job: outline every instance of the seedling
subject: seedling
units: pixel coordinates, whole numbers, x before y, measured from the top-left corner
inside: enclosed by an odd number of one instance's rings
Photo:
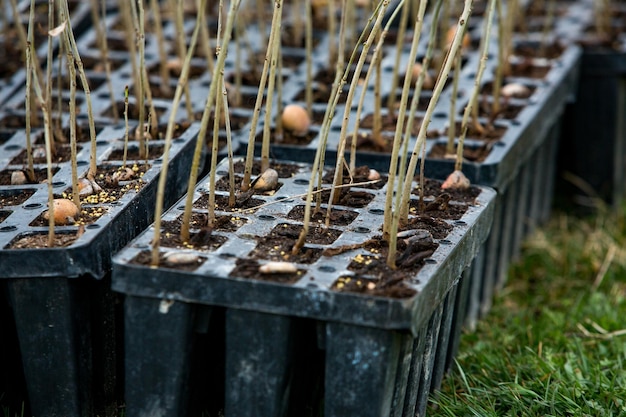
[[[272,21],[266,56],[256,98],[249,136],[248,143],[246,161],[244,172],[244,177],[241,186],[241,190],[245,192],[249,190],[250,186],[254,153],[254,145],[255,141],[256,127],[261,110],[265,88],[267,81],[270,62],[274,65],[274,77],[275,75],[275,64],[276,58],[275,49],[280,42],[279,35],[280,22],[282,11],[282,0],[275,0],[274,12],[272,17]],[[262,155],[268,166],[269,144],[269,132],[266,140],[264,132]],[[267,113],[271,113],[271,89],[268,87],[268,97],[266,101]],[[273,80],[270,80],[270,86],[273,87]]]
[[[391,229],[389,231],[389,251],[387,261],[388,267],[395,268],[395,262],[397,243],[397,234],[399,223],[405,224],[408,220],[408,210],[411,187],[413,178],[417,164],[420,151],[425,144],[426,133],[433,113],[451,69],[456,54],[460,49],[464,35],[465,27],[468,23],[471,12],[473,0],[465,0],[463,10],[459,18],[455,34],[450,46],[438,78],[434,88],[432,97],[427,107],[409,163],[409,166],[406,172],[400,171],[401,175],[398,179],[396,194],[396,208],[393,212],[392,217]],[[387,199],[390,200],[393,186],[389,186]],[[423,170],[420,173],[420,183],[423,183]],[[385,209],[390,210],[391,205],[387,205]],[[400,211],[404,209],[406,211],[406,215]],[[406,153],[400,157],[406,158]],[[392,156],[392,164],[394,164],[394,159]],[[390,175],[393,171],[390,168]],[[389,184],[394,184],[391,180]]]
[[[182,241],[188,241],[190,236],[189,232],[193,203],[193,194],[197,181],[198,170],[200,163],[200,159],[202,152],[202,148],[204,144],[202,138],[205,138],[208,123],[218,90],[223,91],[219,86],[218,80],[220,75],[224,71],[225,60],[233,29],[236,15],[239,8],[240,0],[235,0],[230,3],[229,10],[227,14],[223,43],[217,54],[217,58],[212,75],[212,81],[209,90],[205,108],[202,116],[200,128],[193,157],[187,192],[187,195],[180,235]],[[158,256],[154,250],[153,257]]]
[[[184,61],[172,103],[172,110],[170,114],[167,126],[165,138],[165,145],[162,157],[162,166],[158,184],[155,208],[155,215],[154,234],[151,263],[152,266],[158,266],[159,260],[159,255],[161,224],[161,218],[165,194],[165,188],[167,177],[169,158],[169,152],[173,136],[177,110],[182,96],[184,87],[187,83],[190,65],[196,45],[200,27],[201,13],[198,13],[197,17],[196,26],[192,35],[191,44]],[[204,6],[206,0],[200,0],[201,7]],[[197,141],[202,142],[202,136],[198,136]],[[197,171],[198,167],[198,163],[196,163],[195,170]],[[195,172],[192,165],[192,174]]]
[[[105,74],[110,97],[112,114],[114,122],[117,122],[119,117],[118,110],[116,105],[113,87],[111,79],[111,65],[109,60],[107,34],[106,33],[106,27],[103,21],[101,21],[100,14],[101,12],[103,19],[106,15],[106,2],[101,2],[101,9],[99,14],[98,1],[96,0],[91,0],[91,15],[96,33],[97,42],[101,52],[102,60],[104,63]]]

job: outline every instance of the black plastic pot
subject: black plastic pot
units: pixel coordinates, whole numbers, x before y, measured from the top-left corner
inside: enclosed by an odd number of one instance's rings
[[[541,76],[513,75],[506,78],[506,83],[519,83],[529,88],[532,93],[528,98],[511,98],[507,103],[514,112],[512,116],[498,117],[492,122],[505,133],[497,140],[488,140],[469,134],[465,142],[465,149],[488,149],[485,159],[463,161],[463,171],[472,183],[494,187],[498,192],[497,213],[491,235],[486,245],[489,262],[484,266],[480,305],[473,305],[469,310],[486,312],[490,309],[492,293],[505,282],[507,270],[511,260],[519,251],[522,240],[535,226],[548,219],[554,186],[555,158],[563,115],[567,103],[572,101],[578,84],[581,49],[574,44],[566,44],[557,58],[531,60],[521,56],[512,62],[523,66],[531,62],[538,67]],[[425,176],[444,180],[454,169],[454,160],[431,156],[436,147],[446,147],[452,91],[452,82],[443,91],[429,127],[426,144]],[[308,144],[295,145],[273,142],[269,154],[276,159],[312,161],[320,139],[320,125],[313,124],[310,134],[312,138]],[[467,50],[464,56],[455,109],[459,124],[472,89],[480,56],[478,50]],[[306,76],[302,65],[285,83],[284,103],[298,103],[304,106],[302,92],[306,83]],[[335,163],[345,104],[340,103],[330,126],[325,163]],[[390,162],[389,153],[357,150],[357,165],[366,165],[384,172],[388,170]],[[392,94],[390,78],[395,62],[395,51],[388,46],[382,65],[382,98]],[[327,39],[323,38],[313,60],[314,75],[319,73],[326,64]],[[515,46],[526,49],[539,49],[539,42],[531,35],[516,37]],[[375,95],[372,87],[368,86],[362,116],[374,114]],[[349,112],[349,132],[353,133],[356,123],[356,102],[364,86],[359,86]],[[487,86],[493,81],[497,63],[495,59],[489,59],[483,80],[483,86]],[[417,113],[417,118],[424,115],[425,106],[431,95],[431,91],[424,91],[420,99],[424,104]],[[402,69],[406,67],[408,52],[404,51],[400,60]],[[497,56],[497,43],[495,39],[491,43],[491,56]],[[323,114],[326,104],[316,103],[313,109]],[[361,121],[358,134],[370,134],[372,129],[362,127]],[[416,139],[413,135],[408,145],[411,150]],[[481,116],[481,123],[488,124],[486,116]],[[479,35],[481,30],[473,29],[473,35]],[[257,143],[257,156],[261,150]],[[392,136],[393,132],[382,132]],[[394,94],[400,95],[400,88]],[[383,108],[383,118],[387,112]],[[264,126],[260,123],[258,131]]]
[[[121,182],[120,186],[131,186],[122,195],[109,192],[109,198],[90,203],[83,200],[83,211],[97,214],[95,219],[80,227],[76,224],[56,227],[56,236],[79,236],[74,240],[52,248],[14,248],[21,238],[37,235],[47,236],[48,227],[40,219],[47,206],[47,184],[34,184],[0,186],[1,210],[5,215],[0,224],[0,283],[5,286],[12,314],[6,321],[14,321],[28,393],[28,403],[33,415],[66,416],[117,415],[117,405],[122,403],[123,378],[119,370],[123,356],[120,318],[121,310],[120,297],[110,291],[111,256],[151,223],[153,216],[157,184],[162,161],[154,157],[147,160],[148,168],[138,181]],[[198,124],[193,124],[172,142],[165,203],[167,208],[184,192],[189,174],[189,168],[198,128]],[[99,170],[104,175],[104,166],[116,168],[122,166],[122,161],[113,159],[113,153],[123,148],[124,129],[104,128],[98,133],[97,150]],[[15,158],[24,150],[25,134],[21,130],[2,146],[2,174],[24,168]],[[69,162],[54,163],[53,185],[55,194],[59,196],[71,189],[71,170]],[[89,147],[83,145],[78,157],[79,178],[85,175],[89,165]],[[128,160],[128,166],[136,166],[141,171],[146,160]],[[163,145],[163,141],[151,141],[151,149]],[[37,170],[45,169],[45,165],[37,164]],[[22,199],[7,201],[8,197],[18,197]],[[33,132],[35,137],[41,136],[41,132]],[[138,147],[132,140],[129,147]],[[20,357],[10,359],[19,363]],[[103,175],[96,180],[104,182]]]
[[[625,195],[626,149],[626,130],[623,119],[626,103],[626,51],[599,50],[584,47],[581,64],[581,74],[576,102],[567,107],[563,124],[563,133],[559,156],[559,171],[564,192],[560,194],[569,201],[587,208],[596,207],[595,197],[611,205],[619,205]]]
[[[224,410],[226,415],[302,415],[320,409],[325,416],[363,415],[411,415],[424,410],[432,379],[438,383],[449,361],[448,352],[456,345],[465,312],[460,310],[468,293],[457,291],[461,275],[475,257],[490,229],[495,191],[481,187],[475,202],[460,219],[447,222],[454,227],[447,236],[435,240],[440,245],[406,284],[414,293],[401,299],[337,291],[338,277],[353,275],[347,267],[357,254],[370,255],[362,248],[334,256],[323,256],[309,264],[296,263],[301,272],[292,283],[245,278],[233,270],[239,260],[249,259],[259,237],[267,236],[278,224],[299,222],[287,218],[288,212],[304,202],[297,196],[306,190],[310,175],[307,166],[298,164],[294,177],[281,179],[282,186],[274,196],[254,196],[266,205],[249,214],[244,211],[233,215],[246,219],[246,223],[233,233],[212,232],[226,240],[217,250],[210,252],[179,248],[161,248],[161,252],[198,256],[198,266],[192,271],[182,271],[163,265],[155,269],[135,263],[135,258],[150,248],[153,230],[148,229],[114,259],[113,289],[125,295],[127,413],[139,416],[161,413],[165,416],[182,416],[189,410],[189,388],[200,382],[191,382],[193,341],[198,338],[196,332],[205,333],[213,346],[223,346],[223,350],[206,359],[214,373],[205,377],[203,393],[206,409]],[[360,208],[336,206],[357,215],[348,226],[332,226],[341,236],[330,246],[307,243],[305,249],[314,251],[364,241],[379,233],[385,191],[354,188],[372,194],[374,200]],[[177,219],[181,214],[182,200],[163,217],[164,222]],[[206,193],[206,177],[196,191],[194,202]],[[225,369],[219,370],[219,361],[225,361]],[[217,175],[223,176],[223,164]]]

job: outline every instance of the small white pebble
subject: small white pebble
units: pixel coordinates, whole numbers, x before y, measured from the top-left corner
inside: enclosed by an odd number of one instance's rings
[[[263,274],[291,273],[297,272],[297,268],[295,264],[288,262],[278,262],[272,261],[260,266],[258,271]]]
[[[501,90],[501,94],[506,97],[525,98],[530,96],[530,89],[524,85],[519,83],[510,83],[503,86]]]
[[[373,169],[370,169],[369,172],[367,179],[371,181],[378,180],[382,177],[381,176],[379,172]]]
[[[193,253],[179,252],[169,252],[164,255],[164,260],[170,264],[175,265],[186,265],[194,263],[198,261],[199,257]]]
[[[22,171],[13,171],[11,174],[11,185],[22,185],[26,183],[27,179],[25,173]]]

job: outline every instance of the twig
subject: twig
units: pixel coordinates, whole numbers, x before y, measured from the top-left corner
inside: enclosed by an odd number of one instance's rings
[[[597,273],[594,281],[592,286],[592,290],[596,291],[603,281],[615,255],[617,249],[615,245],[611,244],[603,261]]]

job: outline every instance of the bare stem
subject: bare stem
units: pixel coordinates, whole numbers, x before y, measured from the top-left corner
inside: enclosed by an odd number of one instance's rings
[[[273,50],[274,38],[278,34],[276,29],[279,25],[279,20],[281,13],[280,7],[283,0],[275,0],[275,5],[272,20],[269,39],[257,95],[249,134],[248,143],[244,173],[244,177],[241,186],[241,191],[247,191],[250,186],[253,163],[256,129],[261,110],[265,88],[267,82],[269,66],[272,60],[272,54]]]
[[[33,77],[33,85],[35,93],[43,114],[44,124],[44,136],[46,152],[47,178],[48,200],[49,229],[47,247],[54,247],[55,230],[54,211],[53,175],[52,166],[52,160],[51,143],[53,139],[51,133],[50,116],[46,105],[46,101],[43,95],[41,86],[37,71],[31,68]],[[35,55],[34,45],[29,43],[30,54]],[[34,0],[31,0],[31,8],[34,8]],[[30,24],[34,23],[31,19]]]
[[[93,113],[90,89],[84,68],[76,43],[73,33],[67,0],[61,0],[61,20],[67,21],[67,26],[63,32],[67,50],[71,52],[78,69],[82,86],[85,94],[87,106],[87,112],[89,124],[91,148],[90,151],[90,166],[88,174],[88,178],[92,181],[95,177],[97,172],[96,128]]]
[[[356,48],[355,48],[345,69],[342,75],[338,64],[328,105],[326,109],[320,132],[320,140],[311,170],[311,178],[309,182],[305,206],[305,210],[303,222],[303,228],[297,241],[292,248],[292,253],[296,254],[303,246],[309,229],[310,221],[312,199],[314,194],[313,189],[314,185],[318,180],[318,188],[321,189],[322,171],[324,164],[324,159],[332,117],[334,114],[343,86],[346,82],[347,77],[349,72],[349,68],[356,53]],[[360,44],[363,39],[368,28],[372,23],[376,14],[372,14],[357,43]]]
[[[171,92],[170,81],[170,74],[167,65],[167,54],[165,50],[165,39],[163,33],[163,28],[159,4],[158,0],[150,0],[150,7],[152,10],[152,14],[156,36],[157,37],[159,60],[160,62],[159,69],[161,80],[160,90],[165,94],[169,94]],[[96,1],[98,0],[91,0]]]
[[[189,238],[189,225],[191,218],[193,203],[193,192],[197,181],[198,169],[200,165],[200,159],[209,120],[215,99],[219,86],[219,74],[223,71],[227,52],[231,37],[236,15],[240,4],[240,0],[232,0],[228,11],[223,43],[218,53],[216,63],[212,75],[207,100],[203,114],[194,152],[187,191],[187,195],[181,228],[181,239],[186,242]]]
[[[393,210],[392,203],[392,196],[393,184],[395,184],[398,167],[398,158],[401,142],[403,121],[405,120],[406,110],[411,82],[412,75],[411,70],[416,58],[421,35],[426,7],[426,2],[420,2],[415,22],[410,52],[405,73],[397,120],[401,121],[396,128],[394,133],[393,146],[388,177],[388,190],[386,196],[385,202],[383,230],[383,238],[389,239],[389,229],[392,223]],[[423,68],[420,76],[426,73],[427,69]],[[437,24],[433,21],[433,25]]]
[[[483,48],[481,53],[481,57],[471,96],[463,114],[461,129],[461,134],[459,137],[459,142],[457,148],[457,152],[455,166],[455,170],[461,170],[462,168],[464,142],[468,127],[467,125],[473,106],[476,106],[476,102],[479,94],[483,75],[485,70],[488,57],[488,50],[495,9],[496,0],[490,0],[489,5],[488,14],[485,31],[483,35],[482,43]]]
[[[270,36],[271,43],[269,46],[271,59],[270,63],[268,87],[266,97],[266,104],[261,153],[261,173],[269,168],[270,132],[273,100],[274,94],[274,89],[277,76],[277,68],[281,41],[280,37],[280,33],[282,18],[282,0],[275,0],[276,4],[275,11],[278,15],[275,23],[272,24]],[[277,112],[277,118],[281,119],[281,114]]]
[[[388,113],[388,117],[393,117],[395,114],[396,90],[398,85],[398,70],[400,66],[400,59],[402,55],[402,49],[404,45],[404,39],[408,22],[410,7],[409,3],[404,2],[402,6],[402,12],[397,32],[397,36],[395,48],[395,58],[391,80],[390,94],[389,94],[387,103]]]
[[[175,92],[172,104],[172,109],[168,121],[165,138],[165,145],[162,157],[162,165],[158,185],[155,209],[154,233],[151,263],[152,266],[157,266],[159,262],[159,255],[161,224],[161,215],[162,215],[169,160],[169,153],[173,136],[177,110],[183,93],[183,88],[187,84],[190,65],[197,41],[200,26],[198,22],[202,18],[198,14],[196,25],[190,43],[190,47],[186,55]],[[202,0],[202,5],[207,0]],[[182,241],[188,241],[188,237]],[[198,141],[202,140],[198,137]],[[187,227],[187,234],[189,232]]]
[[[455,153],[456,122],[456,110],[458,87],[460,75],[461,60],[460,59],[460,54],[458,51],[455,57],[452,91],[450,100],[448,130],[448,139],[446,147],[446,155],[451,155]]]
[[[124,110],[125,132],[124,139],[123,162],[123,168],[126,168],[127,158],[128,143],[129,135],[129,124],[128,115],[129,93],[129,88],[126,84],[124,92]]]
[[[463,11],[459,18],[454,38],[449,48],[449,52],[444,60],[444,64],[435,84],[432,96],[425,113],[411,157],[407,171],[404,173],[404,181],[398,181],[398,193],[402,200],[393,213],[394,218],[389,234],[391,239],[389,245],[389,252],[387,260],[387,264],[391,267],[395,267],[396,239],[399,221],[395,217],[399,215],[400,207],[406,204],[408,206],[410,195],[412,181],[419,157],[419,151],[425,143],[426,133],[433,113],[442,91],[451,69],[455,56],[460,48],[464,33],[464,28],[467,23],[471,13],[473,0],[465,0]],[[401,183],[403,183],[402,191],[400,192]]]

